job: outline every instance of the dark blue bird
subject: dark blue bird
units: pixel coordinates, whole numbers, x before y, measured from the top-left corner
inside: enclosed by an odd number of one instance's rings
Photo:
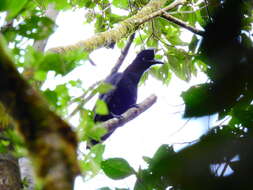
[[[96,122],[103,122],[108,120],[114,117],[118,117],[130,108],[136,105],[137,97],[137,89],[139,81],[144,72],[151,66],[155,64],[162,64],[162,62],[154,59],[155,53],[154,49],[147,49],[141,51],[136,57],[132,63],[126,69],[123,73],[115,73],[108,77],[105,82],[113,85],[114,89],[109,92],[105,94],[101,94],[98,98],[106,102],[109,112],[107,115],[100,115],[96,114],[94,120]],[[116,128],[111,130],[105,135],[100,139],[103,141],[107,139],[115,130]],[[95,140],[91,140],[92,146],[100,142]]]

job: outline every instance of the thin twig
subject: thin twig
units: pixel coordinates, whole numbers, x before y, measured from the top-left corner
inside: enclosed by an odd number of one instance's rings
[[[187,142],[178,142],[170,143],[173,145],[178,145],[191,144],[195,143],[199,141],[199,139],[197,139]]]
[[[80,99],[82,99],[80,103],[77,106],[69,115],[67,118],[70,118],[76,114],[84,105],[86,103],[95,96],[97,92],[92,91],[88,96],[88,92],[89,92],[101,83],[103,81],[97,81],[97,82],[90,86],[84,94],[72,100],[69,105]]]
[[[206,8],[206,6],[201,6],[203,7],[200,7],[197,9],[189,11],[172,11],[169,13],[170,15],[179,14],[188,14],[195,13],[195,12],[200,10]]]
[[[218,172],[221,166],[221,164],[219,164],[215,170],[214,172],[216,176],[218,176]]]
[[[177,133],[181,131],[189,122],[191,119],[188,119],[180,128],[171,134],[170,133],[169,138],[173,136]]]
[[[137,23],[140,25],[141,25],[148,21],[150,21],[150,20],[162,15],[163,15],[163,13],[168,11],[176,7],[185,3],[187,2],[184,0],[178,0],[176,1],[175,1],[169,5],[159,10],[154,12],[149,15],[145,16],[145,17]]]
[[[225,165],[222,171],[220,176],[223,177],[229,165],[230,161],[228,160],[225,164]]]
[[[211,15],[210,17],[210,12],[208,7],[208,3],[207,0],[204,0],[206,7],[207,14],[209,19],[209,22],[213,21],[212,20]]]
[[[95,62],[89,57],[88,58],[88,59],[91,64],[91,65],[96,66]]]
[[[110,73],[110,75],[114,74],[114,73],[118,72],[119,69],[125,59],[125,58],[127,55],[131,45],[135,37],[135,33],[133,33],[129,38],[126,45],[122,51],[120,56],[117,61],[115,65],[112,69]]]
[[[78,97],[73,99],[74,100],[71,100],[69,104],[72,104],[80,99],[84,98],[88,93],[90,91],[95,88],[95,87],[101,83],[101,81],[98,81],[96,82],[89,87],[88,88],[82,95]]]
[[[162,16],[161,17],[182,27],[198,35],[203,36],[204,32],[204,31],[197,29],[187,24],[187,23],[182,21],[177,18],[172,16],[166,12],[163,12]]]

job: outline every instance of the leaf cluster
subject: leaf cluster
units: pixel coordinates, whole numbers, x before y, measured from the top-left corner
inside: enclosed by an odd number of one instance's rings
[[[178,152],[174,151],[171,145],[162,145],[157,151],[152,158],[143,157],[149,167],[136,171],[124,158],[112,158],[104,160],[103,155],[105,148],[102,144],[95,146],[87,153],[81,153],[80,164],[86,179],[93,177],[99,173],[101,168],[108,177],[117,180],[133,175],[136,177],[135,190],[150,189],[163,190],[169,188],[174,190],[223,189],[248,189],[252,188],[252,182],[244,176],[251,177],[252,166],[251,161],[253,157],[251,149],[252,145],[252,118],[253,110],[252,103],[253,97],[252,58],[252,50],[253,46],[251,37],[252,23],[251,6],[243,1],[229,1],[209,0],[201,2],[193,0],[188,4],[180,6],[170,11],[172,15],[193,27],[201,27],[205,29],[203,40],[195,34],[188,34],[189,42],[182,39],[185,30],[164,18],[158,17],[147,22],[137,29],[134,44],[136,49],[142,49],[152,47],[157,48],[157,58],[166,63],[161,67],[154,67],[142,77],[142,83],[151,75],[160,80],[165,84],[169,84],[172,74],[185,81],[189,81],[200,70],[206,72],[209,78],[209,82],[194,86],[182,94],[185,104],[185,117],[198,117],[218,113],[219,119],[228,121],[214,127],[204,135],[194,144]],[[0,30],[12,51],[17,67],[26,79],[37,88],[48,102],[53,110],[66,118],[73,110],[70,105],[76,106],[79,118],[77,131],[81,142],[87,141],[90,137],[97,140],[106,133],[106,129],[98,125],[95,125],[93,120],[94,112],[86,107],[86,103],[98,93],[105,93],[113,87],[106,84],[95,85],[90,88],[84,88],[82,81],[71,79],[56,85],[52,88],[42,88],[51,73],[55,77],[65,77],[87,60],[89,55],[82,50],[68,52],[63,55],[50,53],[41,53],[28,45],[35,41],[45,39],[54,32],[55,23],[44,15],[47,5],[53,2],[57,10],[85,8],[87,12],[85,22],[93,24],[96,32],[102,32],[111,29],[118,23],[138,12],[149,1],[141,0],[114,0],[110,1],[92,0],[83,1],[79,0],[42,0],[31,1],[23,0],[2,0],[0,4],[0,11],[6,13],[6,20]],[[23,143],[12,127],[10,129],[1,131],[0,142],[0,152],[5,153],[11,145],[17,156],[24,155]],[[104,115],[108,111],[104,102],[97,101],[96,112]],[[75,96],[70,93],[72,89],[79,89],[83,95]],[[123,48],[126,40],[122,39],[116,46]],[[225,176],[227,167],[231,167],[232,175]],[[115,14],[114,9],[120,9],[125,14]],[[104,187],[100,190],[111,189],[108,187]]]

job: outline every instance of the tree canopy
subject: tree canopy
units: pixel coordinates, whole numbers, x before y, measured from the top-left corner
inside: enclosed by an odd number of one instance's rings
[[[89,178],[94,177],[100,172],[115,180],[120,180],[132,175],[136,176],[135,190],[198,190],[251,189],[253,185],[250,179],[252,175],[252,118],[253,82],[252,49],[252,3],[248,0],[107,0],[42,0],[31,1],[25,0],[2,0],[0,7],[0,112],[0,160],[9,163],[22,157],[30,157],[37,176],[36,189],[73,189],[74,179],[79,174]],[[103,154],[106,146],[99,144],[93,147],[86,153],[81,152],[79,145],[92,138],[98,140],[106,133],[106,128],[123,125],[143,112],[155,103],[156,98],[153,94],[136,107],[130,109],[122,115],[123,119],[115,118],[98,125],[93,122],[94,111],[102,115],[107,112],[107,105],[101,101],[96,101],[96,110],[90,110],[87,105],[96,94],[108,92],[113,86],[97,80],[89,88],[84,88],[85,81],[77,80],[69,80],[51,89],[42,87],[49,79],[49,73],[53,73],[54,77],[65,76],[87,62],[93,63],[88,54],[99,48],[121,48],[122,52],[110,73],[117,72],[125,58],[131,45],[139,50],[152,47],[157,49],[157,58],[165,63],[160,67],[152,67],[142,78],[142,83],[151,75],[162,82],[166,88],[173,74],[182,80],[188,81],[199,72],[204,72],[208,78],[207,82],[193,86],[181,94],[185,104],[184,118],[193,118],[217,114],[220,125],[211,126],[208,132],[199,139],[180,151],[175,151],[172,144],[162,144],[153,157],[143,157],[148,167],[137,171],[123,158],[114,158],[104,159]],[[66,46],[55,47],[45,51],[45,47],[50,36],[56,29],[56,19],[59,12],[67,10],[74,10],[82,9],[85,13],[84,22],[93,26],[95,32],[94,36]],[[14,183],[12,172],[5,176],[0,172],[0,179],[7,178],[0,188],[10,188],[13,184],[16,189],[21,189],[20,184]],[[185,30],[191,32],[190,42],[182,41],[182,34]],[[78,89],[82,91],[82,96],[75,96],[70,93],[71,89]],[[78,117],[78,124],[72,127],[68,122],[73,117]],[[29,182],[22,180],[22,189],[29,187]],[[15,177],[20,178],[19,171],[10,169],[15,173]],[[104,187],[99,190],[110,190],[112,187]],[[6,171],[11,167],[6,163]]]

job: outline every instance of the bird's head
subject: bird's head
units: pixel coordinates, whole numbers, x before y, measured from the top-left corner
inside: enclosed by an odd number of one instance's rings
[[[151,48],[153,49],[149,48],[151,49],[146,49],[141,51],[137,56],[136,59],[140,61],[144,62],[150,65],[157,64],[162,64],[164,63],[160,61],[155,59],[155,49]]]

